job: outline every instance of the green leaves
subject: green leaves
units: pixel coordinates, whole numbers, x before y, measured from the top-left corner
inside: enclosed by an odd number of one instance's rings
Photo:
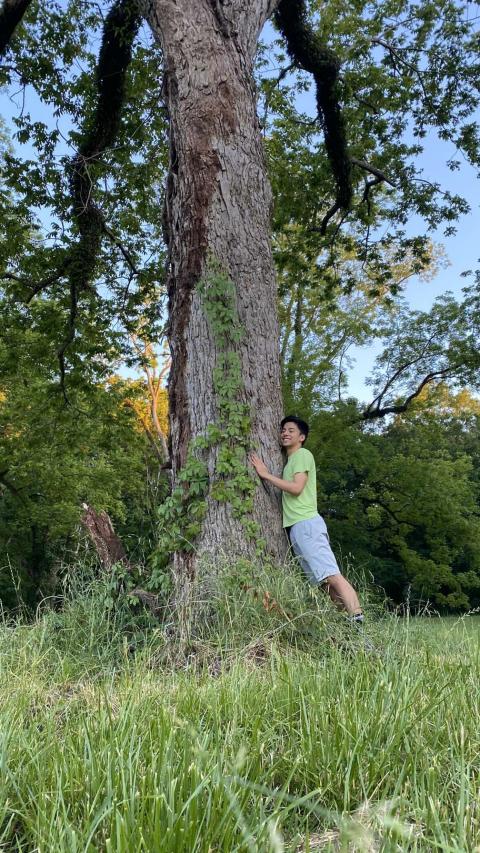
[[[63,325],[52,325],[50,337],[57,352],[67,337],[71,283],[67,288],[62,260],[70,254],[77,241],[77,225],[72,217],[68,167],[95,115],[97,51],[105,9],[86,0],[69,0],[67,7],[53,3],[47,10],[33,2],[18,36],[12,44],[8,63],[0,72],[12,95],[20,89],[17,114],[12,121],[15,140],[26,145],[24,149],[8,151],[2,161],[2,175],[10,202],[11,216],[0,210],[0,231],[8,233],[8,240],[0,248],[0,271],[17,276],[8,280],[8,292],[25,301],[34,291],[65,312]],[[112,340],[118,357],[132,358],[128,334],[136,326],[141,315],[148,322],[151,341],[158,337],[159,323],[158,303],[163,293],[163,247],[158,199],[168,157],[166,117],[157,103],[161,81],[157,77],[162,55],[149,40],[136,43],[129,69],[122,115],[115,142],[103,152],[100,163],[89,159],[90,197],[102,213],[109,232],[102,235],[94,277],[89,292],[77,295],[74,339],[66,352],[69,381],[75,383],[74,374],[81,368],[79,355],[94,338],[96,353],[112,361]],[[156,310],[145,310],[145,305],[155,304]]]
[[[119,533],[131,553],[141,550],[152,532],[150,471],[155,470],[158,479],[158,462],[137,422],[135,412],[125,404],[131,392],[128,382],[121,380],[85,385],[71,390],[71,406],[66,406],[57,392],[53,376],[46,373],[40,359],[35,363],[35,347],[39,345],[33,334],[22,336],[19,332],[16,347],[10,352],[17,357],[17,373],[11,360],[3,359],[4,349],[0,346],[0,550],[3,556],[0,572],[15,599],[8,563],[10,559],[13,576],[19,572],[21,596],[29,604],[35,605],[39,586],[43,595],[54,591],[55,577],[51,566],[59,566],[76,547],[81,536],[79,526],[84,502],[109,512]],[[156,489],[156,500],[163,487],[161,480]]]
[[[240,520],[246,536],[251,539],[258,539],[258,525],[249,518],[253,507],[254,483],[246,464],[250,425],[249,407],[242,400],[243,388],[239,355],[235,348],[244,335],[236,310],[234,285],[215,259],[210,257],[206,272],[197,286],[208,321],[218,349],[217,362],[214,371],[214,386],[217,397],[218,420],[209,424],[204,435],[198,436],[191,442],[185,464],[177,476],[182,486],[175,488],[172,494],[159,509],[159,537],[154,558],[164,570],[175,551],[193,551],[195,539],[201,532],[208,499],[229,503],[234,517]],[[205,460],[207,452],[215,454],[215,474],[210,478]],[[156,589],[158,574],[155,567],[149,584],[151,589]],[[257,551],[263,545],[257,542]]]
[[[365,412],[365,417],[375,416],[376,412],[388,410],[400,412],[400,407],[410,400],[419,399],[427,406],[430,400],[435,406],[435,389],[441,387],[457,388],[468,387],[474,390],[479,389],[480,351],[480,290],[477,284],[463,290],[464,300],[457,301],[450,292],[437,299],[429,312],[410,311],[404,306],[399,306],[388,324],[383,324],[378,330],[384,341],[384,349],[377,358],[371,382],[374,387],[376,396]]]
[[[394,602],[402,602],[407,594],[413,606],[429,601],[434,607],[444,610],[476,607],[480,602],[480,495],[478,474],[480,447],[478,439],[479,413],[477,399],[463,395],[453,396],[445,387],[435,406],[418,404],[410,412],[385,425],[381,434],[352,423],[352,411],[339,409],[334,413],[320,413],[312,418],[309,440],[318,464],[319,510],[326,517],[332,544],[342,559],[353,554],[355,564],[369,572]]]
[[[73,405],[69,414],[61,411],[58,354],[71,320],[71,271],[64,265],[78,234],[72,217],[67,168],[95,114],[98,43],[108,6],[85,0],[69,0],[65,5],[32,3],[0,73],[8,93],[19,104],[8,139],[1,138],[2,178],[0,221],[1,328],[0,391],[4,395],[1,447],[9,465],[2,491],[5,530],[18,500],[11,488],[27,494],[32,518],[49,540],[50,520],[57,533],[84,492],[141,526],[139,472],[145,447],[135,434],[129,455],[127,426],[104,382],[106,365],[136,362],[128,336],[142,318],[152,341],[162,334],[165,254],[161,224],[164,186],[168,161],[168,118],[162,106],[161,52],[145,29],[137,39],[126,80],[126,98],[116,140],[89,169],[96,202],[110,230],[103,234],[91,286],[77,296],[74,338],[66,352],[67,388]],[[421,215],[426,227],[445,227],[450,234],[469,205],[457,192],[444,190],[436,174],[420,173],[419,156],[438,139],[449,142],[449,166],[455,170],[464,157],[478,168],[479,43],[475,20],[461,3],[399,0],[360,0],[354,3],[309,1],[306,9],[316,39],[340,58],[339,87],[352,164],[354,198],[350,217],[333,221],[325,238],[318,229],[336,191],[318,122],[296,105],[311,85],[309,75],[287,66],[284,43],[274,39],[259,51],[260,115],[274,196],[274,252],[279,284],[285,400],[314,415],[343,396],[350,347],[383,336],[385,345],[374,376],[377,395],[395,370],[412,361],[388,387],[382,402],[396,404],[425,371],[437,370],[456,387],[478,383],[478,294],[471,290],[461,306],[446,299],[429,315],[409,315],[397,306],[403,282],[411,275],[428,272],[435,254],[424,235],[410,236],[405,228],[412,214]],[[250,423],[249,407],[242,386],[238,347],[244,333],[237,319],[235,285],[213,258],[199,289],[218,352],[214,376],[219,419],[196,438],[172,502],[165,505],[164,524],[172,526],[167,551],[183,540],[190,549],[197,534],[208,488],[244,519],[246,531],[253,486],[244,463]],[[379,496],[378,483],[371,481],[367,465],[377,466],[377,446],[355,427],[352,439],[336,449],[342,509],[355,494],[357,540],[363,549],[363,504]],[[384,507],[367,505],[369,532],[380,518],[387,527],[395,521]],[[129,457],[132,465],[131,513],[124,502]],[[218,471],[206,474],[205,457],[217,450]],[[396,515],[391,483],[379,498]],[[438,480],[450,482],[454,474],[435,461]],[[355,459],[366,453],[358,471],[343,457],[347,447]],[[342,417],[360,415],[352,403],[338,406]],[[432,394],[422,397],[422,406],[438,406]],[[48,438],[60,457],[54,464]],[[396,556],[400,546],[388,542]],[[385,331],[377,321],[383,313]]]
[[[451,146],[475,167],[479,165],[478,126],[480,51],[477,19],[469,14],[469,5],[442,0],[439,4],[381,1],[344,4],[338,0],[327,5],[313,0],[308,5],[309,19],[321,42],[333,50],[341,62],[342,107],[353,166],[354,200],[350,217],[337,215],[325,240],[318,229],[335,196],[319,121],[305,112],[303,92],[310,85],[306,75],[287,65],[283,40],[262,47],[258,72],[266,146],[275,201],[274,218],[275,240],[280,239],[294,222],[297,229],[294,246],[283,247],[283,256],[298,264],[299,244],[312,261],[326,253],[326,264],[319,263],[318,288],[327,292],[331,279],[346,289],[348,282],[336,266],[346,248],[354,252],[367,269],[381,269],[376,249],[406,246],[404,228],[412,216],[420,214],[427,229],[444,227],[447,234],[454,233],[457,221],[469,208],[467,201],[440,181],[424,156],[433,145],[441,151],[439,139],[452,143],[445,147],[445,160],[452,159]]]

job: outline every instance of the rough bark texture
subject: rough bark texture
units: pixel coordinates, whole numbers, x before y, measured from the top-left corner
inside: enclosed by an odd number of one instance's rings
[[[275,280],[270,244],[270,217],[271,195],[257,119],[252,67],[259,31],[276,4],[267,0],[150,0],[147,11],[148,20],[162,47],[165,64],[165,95],[171,122],[171,169],[168,183],[165,222],[170,254],[169,286],[170,336],[172,366],[169,384],[173,481],[185,462],[190,441],[216,420],[217,412],[212,376],[218,354],[196,288],[210,254],[218,259],[235,284],[239,319],[246,332],[240,347],[245,399],[252,413],[252,444],[275,473],[282,465],[278,441],[278,424],[282,413]],[[199,553],[248,553],[251,548],[227,504],[209,499],[204,528],[197,542]],[[279,559],[285,554],[285,538],[282,532],[278,496],[258,484],[254,513],[271,552]],[[193,574],[194,559],[181,554],[175,556],[176,573]],[[215,451],[211,451],[208,463],[210,476],[214,475]]]
[[[91,539],[102,565],[108,570],[116,563],[122,563],[128,567],[130,566],[125,550],[121,541],[115,532],[109,515],[104,511],[98,513],[91,507],[86,504],[83,504],[84,512],[81,521]]]

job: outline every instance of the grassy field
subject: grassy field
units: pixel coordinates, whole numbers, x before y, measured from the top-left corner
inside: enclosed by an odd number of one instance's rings
[[[264,579],[257,579],[258,588],[244,590],[243,597],[226,592],[207,631],[196,628],[181,654],[176,653],[166,630],[144,629],[133,641],[115,610],[105,610],[97,591],[89,589],[58,613],[47,611],[32,625],[4,624],[0,629],[0,850],[51,853],[161,851],[167,853],[230,851],[388,850],[457,851],[480,850],[480,643],[480,619],[398,618],[379,613],[372,605],[369,630],[379,653],[366,652],[361,635],[353,634],[323,599],[304,602],[295,614],[292,603],[299,590],[279,586],[265,599]]]

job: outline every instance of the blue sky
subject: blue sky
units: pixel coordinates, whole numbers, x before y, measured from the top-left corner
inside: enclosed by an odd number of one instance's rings
[[[449,264],[440,267],[437,276],[431,281],[426,282],[414,276],[405,285],[404,296],[413,310],[428,311],[437,297],[449,290],[461,299],[461,292],[470,280],[460,276],[463,271],[480,269],[479,209],[480,205],[480,183],[476,170],[455,149],[454,145],[439,139],[433,129],[425,141],[425,151],[416,161],[418,168],[423,170],[422,177],[441,184],[443,190],[448,190],[464,197],[470,205],[470,213],[461,217],[456,224],[457,234],[445,238],[442,228],[429,231],[420,216],[411,217],[407,229],[410,236],[427,233],[434,243],[443,245]],[[364,383],[374,364],[375,357],[381,348],[378,342],[369,347],[352,348],[348,354],[355,361],[348,373],[349,383],[349,394],[363,401],[370,401],[372,392]],[[313,117],[317,114],[313,88],[297,97],[298,109]],[[461,168],[452,172],[446,165],[447,161],[454,157],[461,160]]]
[[[480,265],[479,214],[480,200],[480,183],[476,174],[476,170],[467,163],[463,163],[460,171],[452,172],[444,165],[452,153],[452,146],[433,138],[433,134],[422,164],[425,178],[440,181],[444,189],[450,190],[461,195],[467,199],[471,209],[470,213],[461,217],[456,226],[458,231],[454,236],[445,237],[441,228],[434,231],[426,232],[425,226],[420,217],[413,217],[408,224],[411,233],[429,233],[434,242],[443,244],[449,264],[440,268],[435,278],[431,281],[423,281],[413,276],[406,284],[404,295],[412,309],[424,311],[428,311],[436,297],[448,291],[453,292],[457,298],[461,298],[461,292],[471,279],[460,276],[463,271],[479,269]],[[349,390],[352,395],[364,401],[371,398],[371,390],[367,388],[364,381],[371,369],[380,345],[353,350],[349,353],[355,357],[356,362],[349,375]]]
[[[452,152],[452,146],[432,137],[422,164],[425,178],[440,181],[444,189],[454,191],[467,199],[471,209],[470,213],[461,217],[457,224],[457,232],[454,236],[444,237],[442,229],[428,232],[433,241],[444,246],[449,265],[445,267],[441,267],[433,280],[425,282],[414,276],[406,284],[404,295],[412,309],[426,311],[430,308],[435,298],[448,291],[453,292],[457,298],[461,298],[461,291],[468,283],[470,279],[462,277],[461,273],[467,270],[477,270],[480,266],[479,213],[480,201],[480,183],[476,174],[476,170],[467,163],[462,164],[460,171],[452,172],[444,165]],[[371,392],[365,385],[364,381],[372,366],[378,346],[351,351],[357,361],[349,376],[349,389],[351,394],[365,401],[371,397]],[[414,217],[408,224],[412,234],[426,232],[425,226],[420,217]]]
[[[436,297],[449,290],[459,296],[468,280],[461,277],[462,271],[470,269],[474,270],[479,267],[480,250],[478,214],[480,203],[480,187],[475,170],[464,161],[460,170],[453,172],[446,167],[446,162],[454,153],[453,146],[438,139],[432,131],[427,141],[427,151],[418,162],[425,178],[440,182],[444,188],[464,196],[470,204],[471,212],[458,221],[456,235],[446,238],[441,230],[429,232],[433,241],[444,245],[449,264],[446,268],[441,268],[434,281],[426,282],[413,277],[407,284],[404,294],[412,308],[427,311]],[[371,347],[352,349],[349,354],[354,357],[355,363],[349,373],[349,393],[363,400],[369,399],[372,393],[365,385],[365,379],[368,375],[379,347],[375,345]],[[18,113],[23,98],[19,93],[14,101],[10,100],[6,93],[0,92],[0,112],[11,129],[11,118]],[[28,92],[25,107],[36,118],[47,121],[50,111]],[[316,108],[312,90],[299,96],[298,105],[300,110],[315,116]],[[409,230],[412,234],[425,233],[425,225],[418,216],[409,221]],[[34,156],[29,144],[19,147],[25,156]],[[268,24],[263,36],[269,37]]]

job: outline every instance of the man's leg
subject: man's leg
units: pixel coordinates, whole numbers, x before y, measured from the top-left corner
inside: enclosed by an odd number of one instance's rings
[[[362,609],[357,594],[355,590],[344,576],[340,574],[335,574],[326,578],[322,585],[325,587],[332,601],[342,609],[346,610],[349,614],[353,615],[362,614]]]
[[[356,592],[348,581],[341,574],[330,544],[327,530],[324,520],[319,515],[314,518],[296,523],[290,529],[290,537],[292,548],[310,582],[316,585],[321,585],[329,594],[331,599],[340,609],[344,610],[358,622],[363,620],[362,610]]]

